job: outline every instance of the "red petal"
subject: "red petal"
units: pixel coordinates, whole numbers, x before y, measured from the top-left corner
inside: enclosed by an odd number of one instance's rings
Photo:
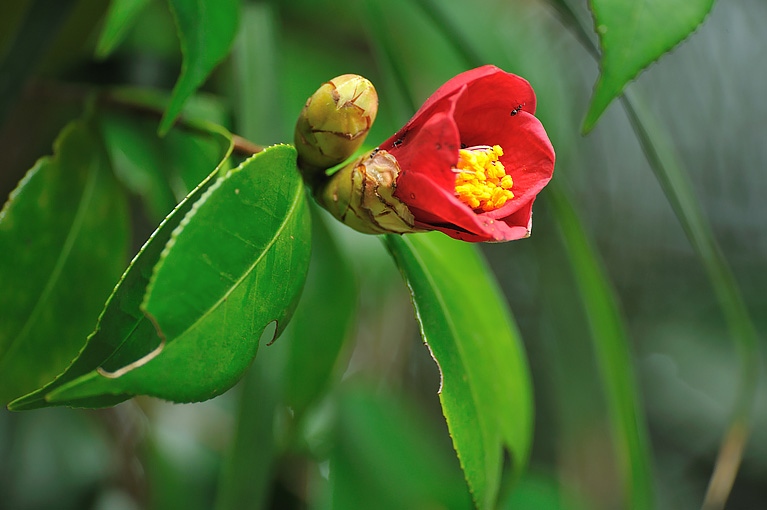
[[[467,110],[486,109],[505,112],[507,116],[511,117],[511,111],[522,105],[521,110],[534,114],[536,106],[536,101],[534,92],[528,81],[516,75],[504,71],[492,65],[486,65],[457,75],[444,84],[431,95],[406,125],[380,146],[383,149],[389,151],[397,140],[406,140],[408,132],[419,128],[431,115],[444,110],[443,101],[467,86],[469,94],[464,94],[458,113],[459,117],[464,117]]]
[[[529,235],[529,224],[532,202],[526,208],[522,208],[510,219],[495,219],[483,214],[478,214],[457,198],[452,190],[447,190],[430,180],[427,174],[411,174],[409,185],[417,191],[416,200],[399,194],[402,188],[398,185],[395,195],[407,204],[417,221],[417,225],[441,231],[454,238],[472,242],[493,241],[505,241],[523,238]]]
[[[459,74],[437,90],[401,130],[380,146],[396,157],[402,171],[397,181],[396,196],[408,205],[419,226],[441,231],[453,238],[474,242],[487,241],[506,241],[526,237],[530,233],[533,202],[538,192],[551,180],[555,157],[553,148],[541,124],[533,115],[536,104],[534,92],[526,80],[489,65]],[[455,168],[458,158],[458,146],[462,143],[468,146],[485,145],[500,145],[504,152],[501,161],[514,182],[514,197],[498,210],[478,214],[455,196]]]
[[[526,204],[531,203],[552,177],[555,161],[555,153],[547,135],[539,120],[526,112],[522,112],[516,116],[510,119],[518,124],[515,129],[508,129],[511,135],[507,141],[501,144],[504,154],[500,159],[506,169],[506,173],[512,177],[514,198],[498,209],[484,214],[492,218],[502,218],[512,214]]]
[[[457,96],[455,95],[443,102],[444,110],[430,117],[421,128],[412,133],[412,137],[398,147],[391,148],[390,152],[396,157],[402,171],[397,183],[398,188],[404,186],[400,191],[406,196],[417,191],[408,184],[409,175],[416,173],[428,175],[431,180],[445,188],[454,189],[456,176],[452,170],[457,163],[460,140],[458,127],[454,120],[453,110]]]

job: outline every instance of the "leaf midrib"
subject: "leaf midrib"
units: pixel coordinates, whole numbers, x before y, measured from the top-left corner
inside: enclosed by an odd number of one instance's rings
[[[0,367],[8,359],[12,359],[12,355],[19,347],[34,325],[45,304],[48,300],[60,278],[64,267],[79,235],[86,216],[86,212],[91,204],[98,174],[97,162],[91,159],[85,187],[81,196],[77,211],[73,220],[61,251],[45,287],[39,296],[27,320],[4,354],[0,355]],[[61,158],[56,165],[61,166]]]
[[[219,307],[239,286],[260,262],[264,255],[268,253],[276,242],[285,228],[287,224],[291,222],[296,208],[303,196],[301,182],[296,179],[295,192],[291,206],[286,213],[282,222],[269,242],[253,263],[229,288],[220,298],[201,315],[185,329],[167,342],[169,342],[182,337],[197,326],[204,321],[204,319]],[[161,328],[160,323],[154,315],[142,306],[142,310],[155,326],[161,338],[165,338]],[[148,303],[150,295],[144,301]]]

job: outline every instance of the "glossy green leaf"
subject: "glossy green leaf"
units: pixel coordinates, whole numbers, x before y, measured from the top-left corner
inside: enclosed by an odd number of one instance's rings
[[[145,394],[177,402],[202,401],[224,392],[237,382],[255,356],[262,331],[270,322],[277,321],[276,336],[283,330],[291,316],[303,285],[309,261],[310,239],[310,220],[303,185],[295,165],[295,150],[289,146],[275,146],[254,156],[211,186],[196,203],[173,234],[154,269],[141,309],[155,326],[161,341],[155,348],[124,366],[105,365],[55,390],[45,397],[52,402],[88,398],[111,394]]]
[[[111,0],[107,16],[98,41],[96,49],[96,56],[100,58],[106,58],[118,46],[135,22],[138,16],[141,12],[148,4],[150,0]]]
[[[442,378],[440,399],[449,430],[467,480],[478,508],[494,508],[499,489],[504,451],[510,454],[515,475],[520,474],[527,461],[531,446],[532,426],[532,393],[527,364],[522,344],[503,297],[485,263],[474,246],[450,239],[439,233],[400,236],[386,236],[386,242],[410,288],[423,337],[440,369]]]
[[[290,333],[290,344],[286,371],[284,397],[285,404],[292,408],[296,416],[301,416],[323,393],[332,379],[346,343],[353,331],[357,306],[358,291],[351,263],[339,249],[317,211],[314,216],[312,241],[312,259],[305,289],[298,307]]]
[[[472,507],[472,501],[458,464],[447,445],[436,440],[440,431],[420,415],[419,409],[411,407],[407,399],[380,394],[354,382],[355,389],[343,392],[339,398],[334,445],[330,458],[331,507],[336,510],[356,510],[362,508],[369,510],[419,510],[427,508],[466,510]]]
[[[125,262],[128,238],[127,211],[123,195],[111,173],[107,157],[94,131],[85,122],[74,122],[64,129],[54,146],[54,156],[40,159],[13,193],[0,214],[0,277],[4,290],[0,295],[0,308],[4,312],[0,324],[0,401],[5,403],[46,383],[58,374],[74,359],[95,322],[106,298],[118,279]]]
[[[630,342],[617,306],[617,301],[596,255],[591,246],[573,207],[558,182],[552,181],[547,190],[553,206],[587,317],[593,340],[598,365],[606,394],[614,443],[625,491],[625,509],[651,509],[655,507],[654,491],[649,440],[640,396],[633,367]]]
[[[641,71],[692,33],[702,22],[713,6],[713,0],[652,0],[639,2],[606,0],[590,0],[602,52],[600,65],[601,71],[583,126],[584,132],[592,129],[601,115],[613,99],[619,96],[628,82],[635,78]]]
[[[217,138],[222,147],[219,166],[184,200],[174,210],[156,230],[134,258],[107,302],[96,328],[87,339],[87,343],[75,361],[53,381],[38,390],[9,404],[10,410],[27,410],[51,405],[46,399],[46,395],[63,385],[100,368],[110,371],[116,370],[136,360],[156,348],[160,340],[152,323],[141,311],[140,307],[153,270],[172,234],[192,207],[216,179],[219,169],[230,155],[232,148],[230,135],[222,129],[210,133],[211,137]],[[104,407],[113,405],[132,396],[127,394],[110,394],[82,399],[59,399],[55,404],[82,407]]]
[[[180,76],[174,88],[170,103],[160,123],[159,132],[165,135],[182,109],[184,103],[205,80],[214,67],[226,57],[232,44],[237,30],[239,1],[235,0],[168,0],[175,18],[183,56],[183,63]]]

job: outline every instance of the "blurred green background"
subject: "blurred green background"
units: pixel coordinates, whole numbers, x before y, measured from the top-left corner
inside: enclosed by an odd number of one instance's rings
[[[497,1],[361,0],[243,2],[239,30],[231,55],[208,80],[196,99],[201,115],[261,145],[292,141],[294,121],[308,96],[323,82],[341,73],[359,73],[375,83],[380,97],[379,117],[367,140],[373,146],[389,137],[442,82],[476,64],[492,64],[529,79],[538,97],[538,115],[558,152],[554,179],[572,202],[610,282],[628,335],[651,442],[658,509],[699,509],[738,391],[740,360],[707,275],[658,182],[621,103],[614,102],[591,133],[582,137],[579,129],[600,69],[554,1]],[[238,397],[248,398],[240,409],[253,409],[248,437],[264,456],[261,473],[225,494],[243,493],[238,508],[355,508],[354,491],[371,501],[369,508],[427,508],[417,498],[442,493],[434,508],[469,508],[437,397],[439,374],[419,336],[407,290],[380,241],[331,224],[358,276],[359,314],[342,379],[310,413],[299,432],[284,430],[274,396],[281,386],[279,368],[289,336],[262,350],[245,381],[227,394],[202,404],[174,405],[141,397],[104,411],[49,409],[20,413],[0,412],[0,509],[227,508],[221,489],[235,479],[226,460],[237,436]],[[672,147],[687,173],[764,344],[767,318],[767,106],[764,96],[767,4],[757,0],[720,1],[700,28],[630,85],[657,136]],[[551,192],[546,190],[536,203],[532,238],[511,243],[482,246],[522,331],[532,371],[536,405],[535,438],[529,474],[504,494],[504,509],[621,508],[622,494],[603,383],[578,281],[557,223]],[[3,80],[14,80],[0,134],[0,194],[5,198],[38,157],[48,153],[59,129],[82,112],[84,92],[91,87],[132,86],[171,90],[182,63],[173,20],[164,1],[147,0],[120,44],[105,60],[93,57],[107,5],[95,1],[13,2],[1,26],[0,55],[7,54],[16,30],[34,13],[38,37],[26,46],[28,65],[4,70]],[[767,389],[762,379],[757,389],[752,431],[727,509],[763,509],[767,497]],[[135,205],[134,251],[155,225]],[[337,466],[337,475],[328,477],[328,458]],[[574,9],[590,21],[582,3]]]

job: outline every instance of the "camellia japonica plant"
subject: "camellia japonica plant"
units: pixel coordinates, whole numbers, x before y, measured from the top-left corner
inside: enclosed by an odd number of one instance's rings
[[[722,70],[698,80],[702,65],[684,66],[684,93],[672,94],[663,87],[681,77],[655,80],[647,104],[632,83],[644,69],[693,33],[712,9],[712,0],[471,2],[453,0],[269,1],[221,0],[14,0],[0,4],[0,190],[6,199],[0,211],[0,393],[0,504],[0,508],[89,508],[282,509],[526,510],[678,508],[677,479],[710,510],[723,510],[747,448],[758,381],[758,336],[750,315],[765,294],[748,280],[747,304],[706,217],[733,236],[733,252],[755,243],[756,215],[749,215],[747,241],[726,196],[748,180],[739,176],[765,122],[737,108],[736,80]],[[681,162],[701,156],[728,165],[711,186],[694,187]],[[706,393],[684,367],[720,350],[728,334],[739,356],[714,355],[702,379],[717,389]],[[645,366],[636,374],[629,329],[641,331]],[[706,322],[690,319],[700,280],[712,294],[703,300]],[[692,260],[702,266],[677,288],[670,283]],[[695,122],[676,113],[685,96],[694,97]],[[653,114],[672,115],[680,130],[668,135]],[[764,456],[751,455],[750,475],[764,472]],[[632,317],[624,318],[619,293],[631,294]],[[764,486],[746,477],[744,502]],[[179,423],[162,418],[183,411],[197,413]],[[742,272],[764,263],[743,254]],[[721,45],[709,44],[703,60],[715,60]],[[586,137],[613,103],[605,127]],[[687,250],[663,242],[687,235]],[[715,188],[717,195],[698,203],[697,192]],[[189,426],[206,440],[184,442]],[[607,246],[613,265],[603,264],[598,251]],[[76,485],[68,500],[53,489]],[[688,357],[670,349],[689,343]],[[608,273],[624,278],[613,289]],[[589,205],[583,224],[577,209]],[[113,506],[117,493],[129,502]]]
[[[504,448],[515,452],[515,469],[523,467],[530,441],[519,431],[531,421],[531,404],[517,387],[529,385],[523,354],[515,339],[504,303],[474,248],[460,242],[507,241],[527,237],[531,233],[533,201],[553,175],[555,152],[540,122],[534,117],[536,98],[527,80],[486,65],[458,75],[439,88],[404,127],[379,146],[355,156],[376,116],[379,99],[371,82],[357,75],[342,75],[327,82],[309,98],[297,122],[295,144],[261,148],[235,168],[227,167],[229,146],[219,166],[201,182],[166,217],[130,263],[108,299],[93,331],[71,355],[72,359],[21,378],[5,377],[4,397],[10,410],[28,410],[46,406],[109,407],[139,394],[179,402],[199,402],[226,392],[240,379],[256,355],[263,329],[275,322],[272,342],[282,333],[293,315],[309,266],[311,240],[310,199],[304,191],[305,182],[318,202],[340,221],[363,233],[388,235],[383,239],[410,287],[424,339],[442,372],[440,396],[453,441],[477,503],[496,496],[499,479],[484,472],[486,463],[500,467]],[[73,177],[65,174],[69,167],[81,168],[96,187],[110,184],[87,173],[107,154],[88,149],[103,120],[92,118],[70,124],[57,141],[56,155],[40,160],[10,197],[2,212],[3,234],[22,240],[31,235],[24,219],[40,200],[58,200]],[[35,334],[35,321],[21,321],[4,366],[37,355],[28,349]],[[467,340],[455,335],[452,323],[469,319],[478,335]],[[482,300],[455,300],[463,292],[481,292]],[[429,231],[443,232],[410,240],[400,236]],[[26,257],[20,250],[13,261],[22,268]],[[514,420],[499,419],[508,412]],[[62,183],[48,176],[58,174]]]

